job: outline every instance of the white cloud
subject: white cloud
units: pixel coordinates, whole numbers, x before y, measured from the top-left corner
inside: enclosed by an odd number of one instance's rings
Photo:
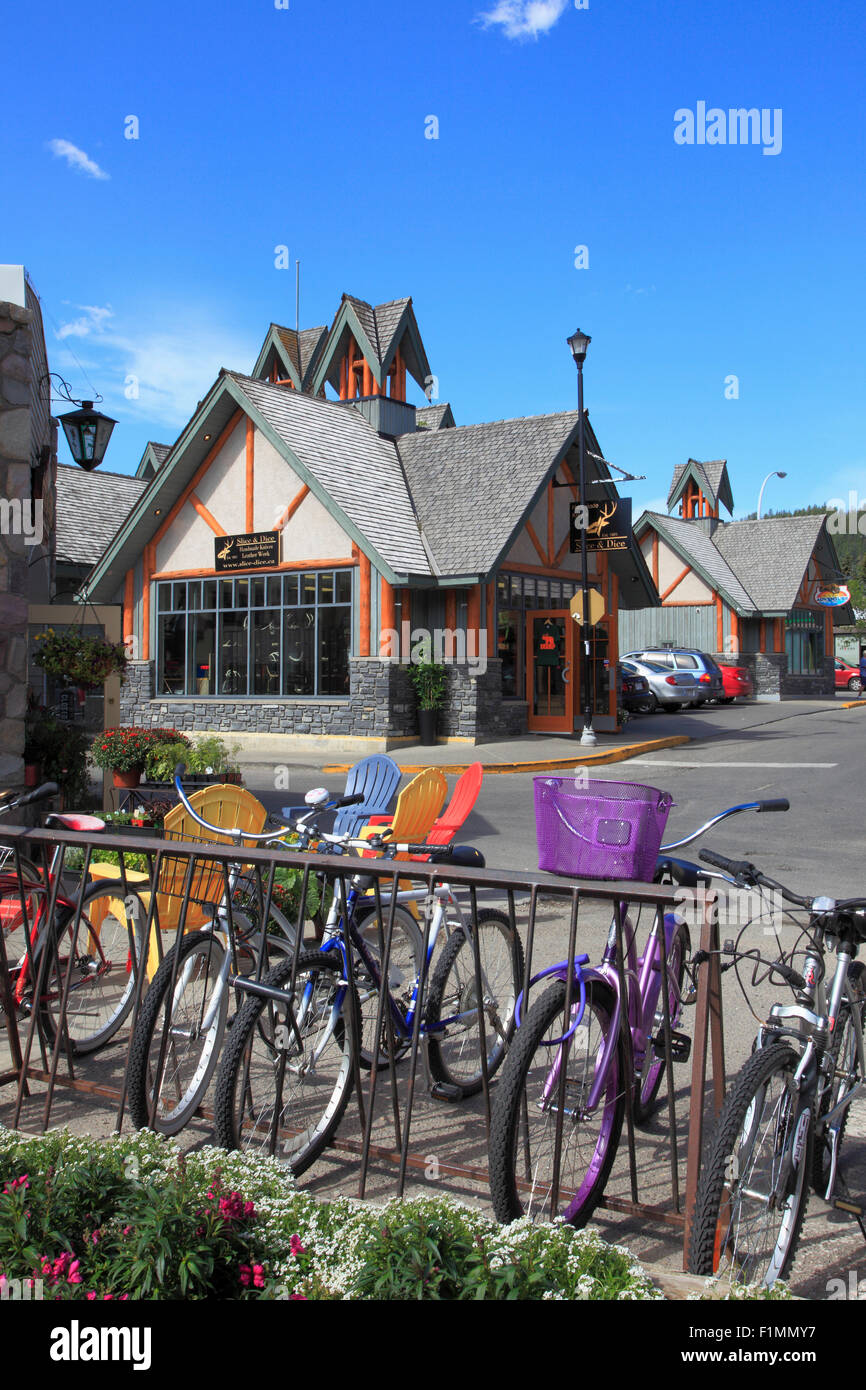
[[[570,0],[498,0],[493,10],[478,16],[485,27],[500,25],[507,38],[536,38],[552,29],[568,7]]]
[[[95,306],[75,306],[82,311],[82,316],[69,322],[62,324],[55,334],[58,339],[62,340],[68,337],[76,337],[81,338],[101,333],[104,325],[113,315],[113,311],[110,306],[101,307]]]
[[[78,320],[56,336],[85,340],[88,351],[75,356],[70,346],[57,349],[58,367],[77,377],[83,368],[105,397],[105,409],[127,419],[133,416],[147,422],[157,438],[159,431],[184,426],[211,386],[222,367],[249,373],[253,366],[261,339],[247,339],[209,321],[206,311],[198,312],[189,305],[181,314],[173,303],[165,318],[180,319],[190,326],[168,331],[158,325],[137,324],[132,332],[127,323],[106,329],[106,311],[85,309],[85,314],[102,315],[83,334],[77,331]],[[126,394],[132,377],[137,395]]]
[[[108,180],[111,176],[100,168],[98,164],[89,158],[85,152],[67,140],[61,139],[52,139],[48,144],[48,148],[56,157],[65,159],[70,167],[98,180]]]

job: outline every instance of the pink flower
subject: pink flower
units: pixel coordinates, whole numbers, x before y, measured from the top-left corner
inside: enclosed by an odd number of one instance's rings
[[[252,1271],[248,1265],[243,1264],[239,1266],[239,1281],[243,1286],[247,1286],[251,1283]]]
[[[86,1297],[88,1301],[92,1301],[96,1300],[97,1296],[96,1291],[91,1291],[87,1293]]]
[[[80,1284],[82,1280],[79,1267],[80,1263],[77,1259],[70,1266],[67,1278],[67,1282],[71,1284]]]
[[[258,1264],[252,1267],[253,1279],[253,1286],[259,1288],[264,1288],[265,1284],[264,1275],[264,1270],[262,1265]]]
[[[306,1248],[302,1243],[299,1237],[296,1234],[291,1236],[290,1246],[292,1256],[298,1256],[306,1252]]]
[[[94,1245],[98,1244],[101,1234],[99,1230],[94,1230],[91,1235],[91,1240]]]

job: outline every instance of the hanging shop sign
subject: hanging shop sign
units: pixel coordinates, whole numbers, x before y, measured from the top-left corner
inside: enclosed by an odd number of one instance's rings
[[[609,551],[628,550],[631,541],[632,525],[631,498],[621,498],[614,501],[579,503],[572,503],[570,509],[570,553],[580,553],[582,535],[585,531],[588,551]]]
[[[221,572],[274,568],[280,564],[280,534],[274,530],[262,532],[215,538],[215,572]]]
[[[843,606],[850,601],[850,590],[846,585],[824,584],[817,588],[815,595],[815,603],[825,607],[832,607]]]

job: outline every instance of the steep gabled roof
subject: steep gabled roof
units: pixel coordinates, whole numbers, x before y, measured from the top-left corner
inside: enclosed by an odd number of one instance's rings
[[[699,521],[677,518],[657,513],[644,512],[635,525],[635,532],[640,535],[651,525],[665,539],[687,564],[715,590],[721,593],[740,614],[748,615],[759,610],[741,580],[721,554],[714,542],[720,531],[728,528],[720,523],[712,537]]]
[[[271,369],[276,358],[280,376],[292,381],[296,390],[309,390],[313,372],[327,341],[328,331],[324,325],[298,331],[272,323],[269,328],[252,373],[254,377],[269,379]]]
[[[422,388],[426,388],[431,372],[410,297],[387,302],[374,307],[365,301],[345,293],[329,332],[327,344],[312,374],[310,388],[316,394],[327,380],[336,391],[340,388],[340,363],[345,353],[349,336],[354,337],[370,367],[379,388],[383,388],[397,348],[401,348],[408,372]]]
[[[824,514],[798,517],[774,518],[729,523],[717,529],[714,539],[718,551],[743,582],[758,609],[765,612],[786,612],[794,606],[811,558],[827,521]]]
[[[149,441],[146,446],[136,472],[136,477],[148,481],[162,466],[171,450],[171,446]]]
[[[488,573],[510,544],[534,505],[538,492],[571,443],[578,426],[578,414],[574,411],[442,430],[424,430],[398,437],[396,443],[424,534],[442,574]]]
[[[668,506],[671,510],[680,498],[689,479],[693,479],[713,508],[720,501],[729,511],[733,513],[733,500],[725,460],[701,462],[690,458],[686,464],[675,467],[670,490],[668,496]]]
[[[454,428],[456,424],[450,404],[446,402],[444,403],[416,408],[416,419],[418,428],[436,430],[448,428]]]
[[[393,443],[381,438],[360,413],[341,403],[326,401],[227,371],[224,378],[236,388],[233,393],[269,431],[273,442],[291,465],[300,465],[299,472],[308,474],[310,487],[338,518],[349,522],[348,530],[356,536],[363,548],[372,549],[394,573],[431,574],[430,563],[423,545],[405,480]]]
[[[148,484],[147,480],[124,474],[109,473],[102,470],[87,472],[78,467],[60,464],[57,471],[56,559],[60,564],[92,565],[99,560]]]

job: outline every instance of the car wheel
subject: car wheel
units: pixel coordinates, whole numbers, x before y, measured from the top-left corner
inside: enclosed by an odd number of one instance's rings
[[[853,677],[848,682],[847,690],[854,692],[859,692],[862,687],[862,683],[859,677]]]
[[[650,692],[643,701],[639,712],[650,714],[656,712],[659,703],[654,694]]]
[[[662,706],[665,712],[672,713],[679,711],[682,708],[681,703],[677,702],[667,703]]]

